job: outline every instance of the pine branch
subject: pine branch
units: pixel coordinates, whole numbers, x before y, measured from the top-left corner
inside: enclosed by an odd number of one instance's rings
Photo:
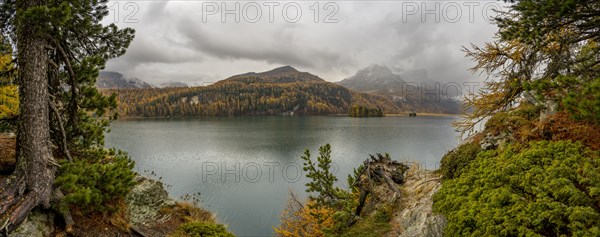
[[[71,101],[70,118],[71,124],[75,132],[78,128],[77,123],[77,117],[78,105],[77,101],[78,95],[77,89],[78,87],[77,82],[76,75],[70,61],[74,57],[70,57],[58,41],[53,39],[51,40],[58,50],[62,57],[68,71],[70,79],[69,83],[71,88],[71,97],[72,95]]]
[[[50,108],[55,116],[57,120],[61,134],[62,138],[62,146],[61,148],[63,152],[69,161],[69,162],[73,162],[73,160],[68,149],[67,144],[67,139],[63,124],[62,119],[59,112],[54,103],[50,100],[49,99],[49,104]]]

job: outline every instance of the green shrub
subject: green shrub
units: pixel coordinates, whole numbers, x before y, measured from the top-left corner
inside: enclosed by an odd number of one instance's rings
[[[447,217],[448,225],[445,230],[445,234],[451,236],[600,236],[600,159],[597,153],[580,144],[569,141],[560,141],[554,142],[542,141],[529,143],[529,147],[520,151],[511,146],[498,154],[493,151],[482,152],[459,177],[444,182],[441,189],[434,196],[434,211],[442,213]]]
[[[224,225],[210,222],[200,221],[191,221],[193,222],[188,222],[181,225],[172,236],[176,236],[203,237],[235,237],[232,233],[228,232]]]
[[[532,124],[532,121],[536,120],[539,116],[541,110],[541,106],[537,106],[525,103],[520,105],[512,110],[508,112],[498,112],[491,117],[489,119],[485,124],[485,129],[486,133],[497,134],[504,132],[514,132],[521,128],[526,126]]]
[[[563,98],[562,102],[564,107],[571,115],[574,119],[588,121],[595,124],[600,124],[600,78],[597,78],[590,81],[582,83],[581,87],[571,91]]]
[[[442,158],[440,166],[440,170],[442,174],[444,179],[452,179],[458,177],[469,164],[475,159],[477,155],[480,151],[480,145],[470,143],[466,143],[459,146],[455,149],[449,152]]]
[[[356,236],[365,237],[376,237],[383,236],[387,233],[392,229],[389,221],[381,221],[376,219],[380,218],[377,213],[375,216],[370,216],[357,222],[353,225],[345,229],[341,232],[332,234],[328,234],[325,236],[333,236],[352,237]]]
[[[72,205],[76,206],[85,212],[109,211],[110,212],[117,210],[115,201],[124,198],[134,185],[134,179],[135,173],[131,170],[134,166],[134,162],[130,160],[126,153],[120,151],[100,149],[94,149],[84,153],[87,157],[79,157],[71,163],[67,162],[62,162],[55,184],[61,188],[65,193],[64,197],[61,204]]]

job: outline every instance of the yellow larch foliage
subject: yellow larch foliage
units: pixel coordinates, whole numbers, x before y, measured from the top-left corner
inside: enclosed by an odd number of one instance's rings
[[[10,117],[18,114],[19,100],[18,95],[18,91],[17,86],[13,85],[9,85],[5,86],[0,86],[0,118]]]
[[[276,235],[283,237],[298,237],[313,236],[315,237],[324,236],[324,230],[332,227],[334,223],[333,216],[335,210],[325,206],[318,206],[313,200],[303,205],[291,197],[288,203],[282,214],[280,226],[274,228]]]

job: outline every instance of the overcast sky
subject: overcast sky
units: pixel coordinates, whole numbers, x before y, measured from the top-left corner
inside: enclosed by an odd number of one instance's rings
[[[267,2],[229,1],[223,2],[177,1],[112,1],[108,3],[111,13],[103,23],[115,23],[121,27],[130,27],[136,30],[135,38],[125,55],[108,62],[106,70],[119,71],[129,77],[136,77],[156,85],[166,82],[184,82],[190,84],[216,81],[233,75],[252,71],[259,72],[286,65],[315,74],[329,81],[339,81],[372,64],[386,65],[396,72],[414,69],[426,69],[431,80],[446,82],[476,81],[478,77],[466,70],[474,64],[461,53],[461,47],[491,41],[497,28],[487,20],[495,14],[493,10],[501,5],[495,1],[445,1],[441,2],[425,1],[355,1],[321,2],[305,1]]]

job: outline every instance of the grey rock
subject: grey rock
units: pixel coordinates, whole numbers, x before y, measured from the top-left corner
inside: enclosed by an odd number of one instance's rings
[[[497,135],[493,135],[489,133],[487,133],[480,143],[480,147],[484,150],[489,150],[497,148],[509,142],[512,138],[512,134],[510,133],[503,132]]]
[[[416,167],[411,167],[407,172],[404,184],[402,190],[406,195],[403,197],[401,206],[404,207],[397,212],[391,223],[396,228],[385,236],[416,237],[439,237],[443,236],[443,231],[447,224],[446,218],[440,214],[434,213],[432,209],[433,203],[432,195],[438,191],[441,186],[439,175],[434,174],[430,171],[421,169]]]
[[[137,176],[136,179],[137,184],[126,197],[126,202],[128,207],[127,212],[130,223],[137,226],[156,222],[159,218],[160,210],[165,207],[175,206],[175,201],[169,198],[168,194],[163,185],[160,181],[149,179],[141,176]]]
[[[18,228],[8,235],[11,237],[39,237],[50,236],[54,231],[54,219],[55,217],[53,213],[44,213],[37,210],[32,211],[26,219],[26,220],[22,222]]]
[[[552,116],[556,114],[558,110],[558,105],[554,100],[550,99],[549,99],[544,102],[544,104],[546,109],[541,111],[540,112],[540,117],[539,115],[540,121],[545,121],[549,118],[548,117]]]

